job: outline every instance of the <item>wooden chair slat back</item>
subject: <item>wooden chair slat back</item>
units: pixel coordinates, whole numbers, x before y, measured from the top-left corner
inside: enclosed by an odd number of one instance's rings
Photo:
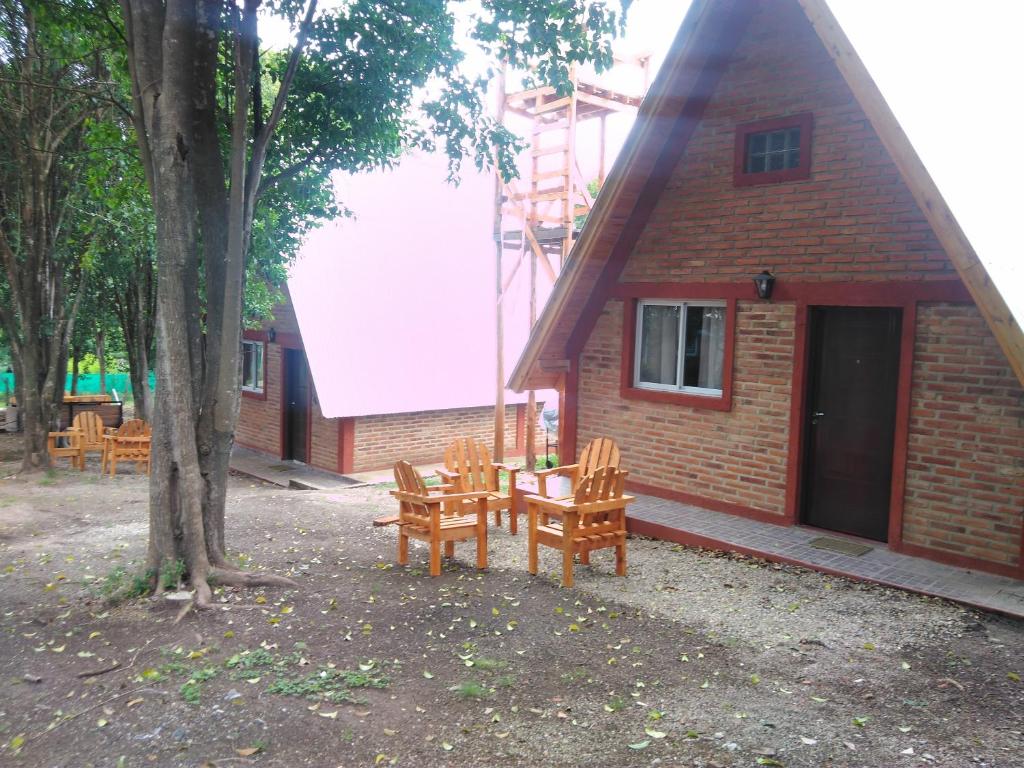
[[[104,427],[102,419],[97,413],[90,411],[86,411],[76,415],[73,422],[73,426],[80,431],[83,440],[86,445],[102,445]]]
[[[143,419],[130,419],[123,422],[117,431],[117,436],[132,437],[145,436],[149,434],[149,426]]]
[[[618,467],[620,460],[620,451],[613,439],[601,437],[590,441],[581,454],[579,464],[579,473],[580,477],[590,474],[600,467]]]
[[[612,467],[605,466],[598,468],[584,477],[580,482],[575,493],[574,500],[575,504],[585,504],[589,502],[604,501],[610,499],[620,498],[623,494],[625,479],[629,472]]]
[[[461,490],[465,492],[498,490],[489,486],[493,484],[491,477],[497,475],[492,470],[492,464],[488,449],[484,443],[468,438],[459,438],[449,445],[445,453],[445,465],[449,471],[457,473],[460,477],[462,485]]]
[[[422,478],[412,465],[407,461],[401,460],[396,463],[394,467],[394,472],[397,485],[399,490],[408,493],[423,495],[428,493],[426,485]]]
[[[394,474],[398,490],[407,493],[425,496],[428,492],[425,483],[420,475],[408,461],[400,460],[394,466]],[[399,513],[400,522],[418,525],[429,525],[430,519],[429,510],[426,504],[402,500],[401,499]]]

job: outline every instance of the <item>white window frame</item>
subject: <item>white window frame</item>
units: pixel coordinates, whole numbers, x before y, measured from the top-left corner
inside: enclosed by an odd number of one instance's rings
[[[682,393],[714,398],[721,398],[724,394],[724,388],[713,388],[689,386],[683,386],[685,357],[685,327],[688,307],[713,307],[720,308],[727,312],[727,302],[723,300],[674,300],[642,299],[637,302],[635,328],[633,386],[638,389],[677,393]],[[641,381],[640,372],[642,353],[642,337],[645,306],[668,306],[680,308],[677,334],[679,346],[677,353],[676,385],[671,385]]]
[[[242,344],[242,391],[258,394],[263,394],[264,390],[266,357],[266,342],[252,339],[243,339]],[[260,360],[258,381],[252,386],[246,386],[244,382],[245,378],[244,362],[245,358],[245,345],[252,345],[253,349],[259,348],[259,358]]]

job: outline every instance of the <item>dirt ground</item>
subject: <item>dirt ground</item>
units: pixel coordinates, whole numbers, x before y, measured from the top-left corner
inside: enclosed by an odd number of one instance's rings
[[[147,485],[129,469],[115,479],[63,471],[31,478],[14,478],[13,442],[4,436],[0,451],[0,765],[74,768],[156,766],[583,766],[849,766],[1024,766],[1024,625],[947,603],[795,569],[635,538],[629,542],[630,576],[616,579],[610,553],[596,554],[592,567],[577,566],[577,588],[559,589],[555,553],[543,555],[541,578],[525,572],[526,538],[491,528],[489,571],[472,569],[473,544],[462,545],[439,579],[427,576],[425,548],[414,548],[408,569],[394,565],[396,533],[370,527],[371,518],[394,509],[385,487],[328,492],[290,491],[235,477],[229,492],[228,540],[241,564],[289,575],[301,584],[298,590],[222,591],[219,608],[175,622],[177,606],[141,598],[110,606],[106,594],[128,591],[145,550]]]

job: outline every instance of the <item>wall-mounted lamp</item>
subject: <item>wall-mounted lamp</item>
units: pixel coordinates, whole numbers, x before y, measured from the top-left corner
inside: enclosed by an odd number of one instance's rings
[[[267,333],[267,339],[270,343],[274,343],[276,339],[276,331],[274,327],[270,327]]]
[[[774,285],[776,278],[770,271],[764,270],[758,275],[753,277],[758,298],[767,300],[771,298]]]

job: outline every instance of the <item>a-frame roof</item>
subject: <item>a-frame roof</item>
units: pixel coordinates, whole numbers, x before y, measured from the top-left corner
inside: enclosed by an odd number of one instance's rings
[[[603,292],[618,276],[608,265],[622,261],[631,251],[716,86],[759,3],[755,0],[695,0],[659,73],[641,107],[639,115],[525,349],[508,382],[513,390],[555,385],[572,350],[580,347],[579,330],[591,326],[587,314],[601,310],[589,299],[597,292]],[[861,59],[824,0],[795,0],[800,6],[868,118],[1006,356],[1018,379],[1024,384],[1024,332],[993,279]],[[923,62],[907,62],[907,66],[922,66]]]

